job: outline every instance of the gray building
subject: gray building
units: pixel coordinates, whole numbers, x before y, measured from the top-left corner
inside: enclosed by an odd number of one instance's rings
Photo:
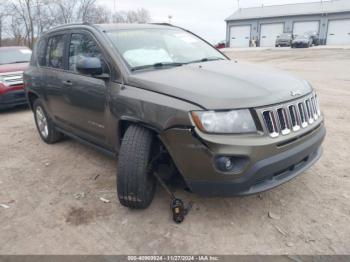
[[[350,44],[350,0],[334,0],[330,1],[307,3],[268,6],[240,9],[226,19],[227,27],[226,39],[227,43],[230,47],[247,47],[251,46],[252,40],[255,40],[258,46],[274,46],[277,36],[282,33],[291,33],[294,35],[299,35],[311,31],[315,31],[319,34],[320,44],[335,45],[341,45]]]

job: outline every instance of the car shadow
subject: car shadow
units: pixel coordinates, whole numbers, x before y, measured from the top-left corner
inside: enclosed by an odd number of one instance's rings
[[[27,105],[20,105],[18,106],[13,107],[9,108],[6,108],[0,109],[0,115],[4,114],[8,114],[22,112],[28,110],[29,110],[29,106]]]

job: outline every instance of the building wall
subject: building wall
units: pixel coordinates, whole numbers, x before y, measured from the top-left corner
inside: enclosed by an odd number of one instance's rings
[[[284,23],[284,33],[293,33],[293,25],[295,22],[314,21],[319,21],[320,26],[319,31],[320,43],[325,45],[326,41],[329,21],[332,20],[350,19],[350,12],[345,13],[326,14],[312,15],[291,16],[285,17],[277,17],[269,18],[251,19],[243,20],[227,21],[226,41],[229,45],[230,39],[230,29],[232,26],[247,25],[251,25],[251,39],[255,38],[256,39],[260,40],[260,28],[261,24],[274,23]]]

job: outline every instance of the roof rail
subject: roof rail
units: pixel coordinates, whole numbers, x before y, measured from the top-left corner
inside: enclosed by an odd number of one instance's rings
[[[158,25],[162,25],[167,26],[178,27],[169,23],[149,23],[147,24]]]
[[[45,33],[52,32],[50,31],[54,30],[66,27],[67,26],[82,25],[91,26],[95,26],[89,22],[78,22],[76,23],[69,23],[56,26],[49,29],[48,31],[44,32]]]

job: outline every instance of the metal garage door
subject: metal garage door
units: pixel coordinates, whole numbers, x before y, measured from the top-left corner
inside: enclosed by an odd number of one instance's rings
[[[293,26],[293,35],[302,35],[306,32],[310,32],[310,31],[319,33],[319,21],[309,21],[307,22],[295,22]]]
[[[338,20],[330,21],[328,27],[327,41],[327,45],[339,45],[350,44],[350,19],[346,20]]]
[[[284,24],[282,23],[278,23],[280,24],[265,24],[261,25],[260,40],[260,46],[262,47],[266,47],[275,46],[275,44],[277,36],[284,32]]]
[[[249,47],[250,38],[251,34],[251,27],[249,26],[232,26],[230,30],[230,47]]]

